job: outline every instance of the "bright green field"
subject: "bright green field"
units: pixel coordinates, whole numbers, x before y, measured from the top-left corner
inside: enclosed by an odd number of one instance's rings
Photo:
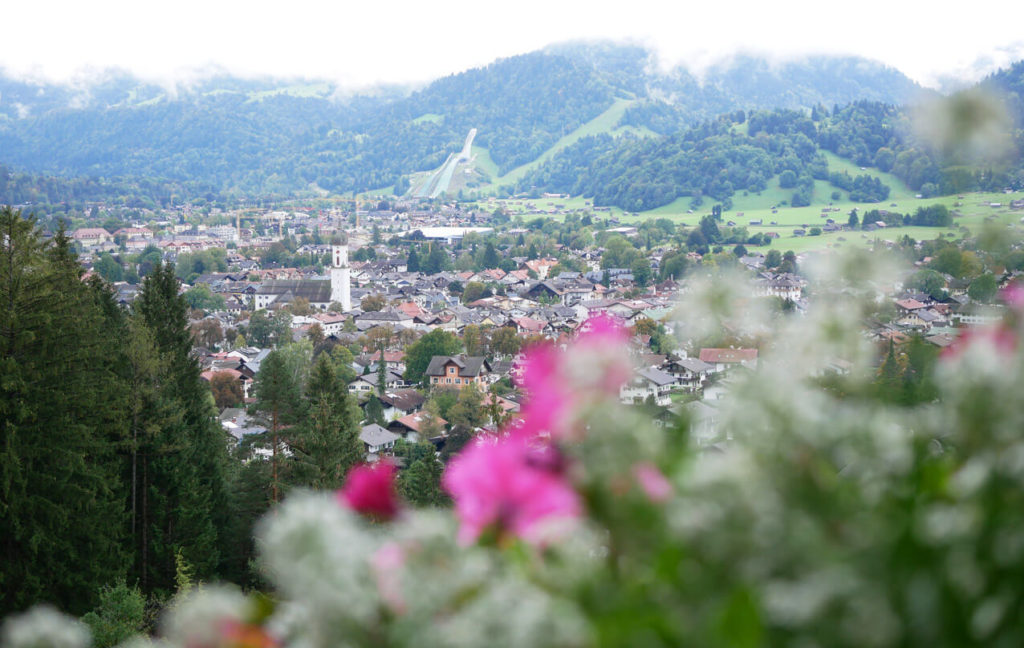
[[[828,162],[829,171],[846,172],[853,177],[865,174],[879,179],[891,188],[889,200],[914,198],[916,192],[907,187],[905,183],[894,175],[871,168],[862,169],[850,161],[839,157],[830,152],[822,150]],[[844,199],[847,199],[847,192],[840,192],[844,194]]]
[[[535,160],[515,168],[504,175],[493,180],[492,184],[480,187],[478,191],[485,192],[498,187],[514,184],[531,170],[546,162],[558,152],[584,137],[604,133],[620,134],[627,132],[643,135],[654,135],[647,129],[638,129],[631,127],[616,127],[625,112],[636,100],[618,99],[604,112],[561,138]]]
[[[848,193],[838,189],[825,181],[816,180],[811,205],[805,208],[791,208],[780,205],[793,197],[794,189],[780,189],[778,176],[769,180],[765,190],[759,193],[738,192],[732,197],[733,207],[727,214],[745,213],[744,215],[769,213],[772,206],[779,205],[779,214],[802,214],[795,217],[792,222],[805,223],[806,213],[819,214],[822,207],[831,205],[841,207],[846,213],[855,206],[859,209],[886,208],[892,202],[902,203],[907,200],[916,201],[914,192],[895,176],[870,168],[862,170],[852,163],[827,152],[823,152],[827,158],[830,171],[847,172],[854,176],[866,174],[878,178],[890,187],[890,198],[883,203],[875,204],[850,202]],[[683,197],[661,207],[640,213],[640,216],[679,216],[685,218],[688,214],[690,198]],[[839,200],[833,200],[830,195],[838,190],[840,194]],[[783,223],[777,216],[765,221],[776,220]],[[708,210],[703,205],[697,212]]]
[[[432,113],[426,113],[412,120],[412,123],[417,124],[428,122],[436,124],[442,123],[444,119],[443,115]]]
[[[299,84],[276,89],[249,93],[248,101],[259,101],[268,97],[279,95],[286,95],[296,97],[324,97],[329,95],[332,91],[331,85],[327,83],[315,83],[313,84]]]
[[[477,169],[486,176],[493,179],[498,176],[498,166],[492,159],[489,153],[488,149],[475,145],[471,147],[471,152],[474,157],[474,163]]]
[[[914,227],[902,227],[866,232],[859,231],[830,233],[817,236],[793,237],[792,230],[803,225],[822,227],[826,220],[821,214],[821,207],[779,208],[774,215],[770,209],[749,210],[739,219],[734,212],[725,212],[723,220],[733,220],[739,225],[746,226],[751,235],[759,232],[776,231],[781,235],[771,245],[775,248],[800,252],[833,247],[866,245],[876,239],[894,241],[908,235],[918,240],[934,238],[951,233],[960,238],[959,228],[963,226],[975,232],[983,225],[987,216],[1002,224],[1020,224],[1024,211],[1011,211],[1008,207],[1009,201],[1024,199],[1024,191],[1012,194],[996,193],[967,193],[962,200],[952,196],[927,199],[905,198],[890,201],[883,204],[843,204],[839,212],[831,212],[827,215],[842,225],[846,223],[850,209],[857,207],[859,213],[872,209],[885,209],[901,213],[912,213],[919,207],[942,203],[961,215],[954,217],[954,228]],[[671,217],[694,227],[707,209],[702,208],[699,214]],[[747,221],[763,219],[765,224],[761,226],[750,226]],[[650,215],[642,214],[625,220],[641,221]],[[994,202],[1001,203],[1003,207],[993,208],[987,205]],[[778,225],[769,224],[774,220]]]
[[[1024,216],[1024,211],[1011,211],[1008,207],[1009,201],[1024,199],[1024,192],[1014,194],[990,193],[966,194],[963,199],[951,196],[928,199],[904,198],[876,204],[860,204],[846,203],[827,215],[840,224],[846,224],[850,209],[856,207],[859,213],[872,209],[886,209],[902,213],[912,213],[919,207],[942,203],[962,215],[955,216],[955,228],[903,227],[866,232],[859,231],[827,233],[817,236],[793,237],[792,230],[803,226],[822,227],[827,223],[820,205],[801,208],[779,207],[773,215],[770,208],[724,212],[723,219],[746,227],[750,234],[773,231],[781,235],[767,248],[758,248],[763,251],[773,248],[798,252],[848,246],[865,246],[876,240],[894,241],[907,235],[919,240],[927,240],[953,233],[955,238],[960,238],[959,227],[966,226],[973,231],[982,226],[986,217],[992,217],[998,222],[1017,225]],[[546,213],[555,209],[567,212],[592,209],[582,197],[566,198],[512,199],[478,202],[475,207],[489,212],[501,205],[511,214],[526,218],[549,217],[562,219],[562,215]],[[700,217],[710,212],[707,203],[692,214],[686,214],[686,203],[682,203],[683,214],[669,206],[631,216],[614,207],[610,212],[596,212],[598,219],[613,214],[624,223],[638,223],[648,219],[665,217],[692,227],[698,225]],[[749,226],[749,220],[763,220],[763,226]],[[1002,203],[1003,207],[993,209],[987,205],[993,202]],[[738,211],[743,211],[743,217],[737,217]]]

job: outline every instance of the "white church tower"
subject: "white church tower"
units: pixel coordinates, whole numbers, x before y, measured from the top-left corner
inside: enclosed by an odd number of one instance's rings
[[[352,311],[350,284],[350,269],[348,263],[348,245],[332,245],[331,290],[331,301],[340,303],[344,312]]]

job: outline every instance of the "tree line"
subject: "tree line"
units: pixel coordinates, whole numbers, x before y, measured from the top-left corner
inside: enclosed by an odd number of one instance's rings
[[[118,305],[107,283],[97,276],[86,279],[63,229],[48,237],[32,217],[6,206],[0,210],[0,344],[4,349],[0,365],[0,614],[4,615],[44,600],[78,615],[91,609],[104,589],[124,581],[158,604],[177,590],[183,570],[196,580],[222,579],[244,584],[253,583],[251,525],[271,505],[273,485],[264,461],[246,461],[248,448],[236,446],[220,424],[210,387],[201,377],[188,324],[188,307],[172,265],[157,262],[143,281],[138,298],[129,310]],[[328,355],[301,369],[298,398],[286,420],[294,469],[283,477],[291,487],[337,487],[349,466],[362,458],[356,406]],[[268,357],[267,377],[279,375],[284,352]],[[270,402],[269,386],[259,391],[264,402]]]

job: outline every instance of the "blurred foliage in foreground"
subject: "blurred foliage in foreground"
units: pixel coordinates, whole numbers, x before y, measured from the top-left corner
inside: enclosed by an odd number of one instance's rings
[[[210,646],[506,646],[1020,646],[1024,641],[1024,401],[1018,397],[1024,366],[1021,347],[1024,301],[1015,289],[1003,294],[1009,306],[1003,321],[963,337],[935,362],[931,398],[911,406],[877,397],[877,348],[864,336],[858,312],[870,312],[893,269],[878,267],[876,254],[825,263],[815,274],[823,289],[805,316],[762,317],[744,285],[724,279],[691,284],[679,309],[678,331],[698,339],[724,326],[767,339],[757,370],[733,373],[731,394],[719,402],[714,428],[720,443],[699,450],[690,441],[691,423],[661,429],[612,395],[629,369],[615,324],[597,320],[564,352],[544,348],[529,356],[523,381],[531,397],[518,424],[497,437],[480,437],[450,465],[444,481],[456,504],[453,511],[407,509],[395,499],[389,466],[355,471],[339,497],[320,494],[295,495],[264,521],[257,535],[269,596],[213,585],[187,586],[163,619],[159,639],[134,639],[127,645]],[[86,646],[90,639],[81,624],[38,608],[5,624],[4,643],[11,646]],[[851,369],[820,385],[836,358]]]

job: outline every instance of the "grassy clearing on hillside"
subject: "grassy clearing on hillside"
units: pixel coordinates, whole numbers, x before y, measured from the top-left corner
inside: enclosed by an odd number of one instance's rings
[[[317,83],[313,84],[299,84],[271,90],[252,92],[248,93],[248,102],[258,101],[272,96],[281,95],[285,95],[302,98],[317,97],[326,97],[333,91],[331,85],[327,83]]]
[[[888,185],[891,189],[889,199],[893,200],[914,198],[916,192],[911,189],[901,180],[895,176],[869,167],[861,168],[851,161],[841,158],[830,152],[823,149],[821,151],[826,158],[830,172],[845,172],[854,177],[861,175],[868,175],[878,179],[884,184]]]
[[[571,145],[584,137],[601,133],[630,132],[641,134],[648,129],[622,128],[617,130],[617,126],[626,109],[636,101],[625,99],[617,99],[609,108],[599,115],[561,138],[535,160],[515,168],[504,175],[494,180],[493,184],[480,187],[479,191],[485,192],[500,187],[514,184],[532,170],[547,161],[559,151]]]
[[[412,120],[412,124],[418,124],[428,122],[436,124],[441,124],[444,120],[444,116],[440,114],[430,113],[426,113],[419,116]]]
[[[491,157],[488,149],[480,146],[473,145],[471,148],[471,153],[474,157],[474,164],[479,171],[492,180],[498,176],[498,167]]]
[[[846,172],[853,176],[866,175],[878,178],[891,188],[890,198],[880,203],[859,203],[850,201],[848,192],[838,189],[826,181],[816,180],[811,205],[803,208],[792,208],[787,206],[796,189],[782,189],[779,185],[779,179],[777,175],[768,181],[766,189],[758,193],[738,192],[732,197],[733,206],[726,214],[744,213],[743,218],[758,220],[764,216],[766,223],[772,220],[790,225],[806,223],[810,215],[817,217],[823,207],[838,206],[846,212],[855,207],[860,210],[876,208],[902,210],[888,206],[893,202],[901,203],[914,200],[916,209],[918,199],[914,198],[915,193],[893,175],[869,168],[862,170],[853,163],[823,151],[828,161],[829,171]],[[640,213],[641,217],[685,217],[689,215],[690,197],[682,197],[666,205]],[[707,212],[714,201],[706,198],[704,204],[693,213]],[[840,198],[833,200],[831,195],[838,190]],[[778,214],[771,214],[771,208],[778,206]]]

